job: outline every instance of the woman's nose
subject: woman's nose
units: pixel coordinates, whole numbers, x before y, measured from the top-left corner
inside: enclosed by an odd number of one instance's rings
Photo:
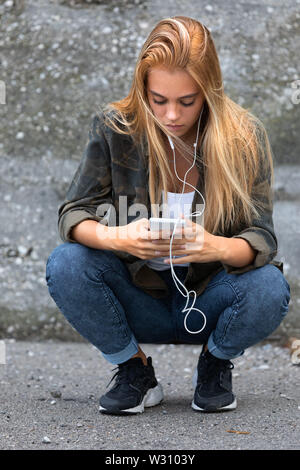
[[[169,107],[168,105],[166,112],[166,116],[168,120],[168,121],[173,122],[174,120],[174,122],[178,119],[179,115],[178,109],[176,105],[170,105]]]

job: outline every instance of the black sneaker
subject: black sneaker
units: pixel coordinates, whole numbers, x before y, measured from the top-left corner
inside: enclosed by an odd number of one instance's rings
[[[211,412],[235,409],[237,404],[234,394],[232,392],[232,377],[231,370],[235,366],[228,360],[222,360],[212,355],[208,350],[205,353],[202,349],[197,366],[197,380],[192,407],[194,410],[206,412]]]
[[[155,406],[163,400],[163,393],[161,384],[156,380],[151,357],[147,357],[147,366],[144,365],[141,358],[137,357],[130,359],[124,363],[118,365],[118,370],[112,378],[109,385],[115,377],[115,384],[107,393],[100,398],[100,404],[99,409],[102,413],[111,414],[129,414],[142,413],[145,407]]]

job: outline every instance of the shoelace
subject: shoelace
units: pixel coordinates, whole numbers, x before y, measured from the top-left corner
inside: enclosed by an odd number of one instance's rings
[[[202,382],[206,382],[212,377],[217,374],[221,372],[225,372],[228,369],[233,369],[234,367],[233,363],[229,361],[217,361],[208,362],[204,357],[204,361],[206,362],[206,366],[203,371],[202,369],[198,376],[201,380]]]
[[[112,377],[106,387],[107,388],[108,388],[110,384],[111,384],[115,377],[117,377],[116,382],[117,382],[119,377],[121,376],[119,375],[121,371],[119,368],[120,367],[118,367],[111,370],[112,371],[113,371],[117,369],[118,369],[117,371]]]
[[[118,371],[114,374],[106,387],[107,389],[109,386],[116,377],[116,385],[120,385],[126,383],[128,380],[129,375],[130,377],[130,371],[131,367],[128,365],[124,365],[126,366],[119,366],[116,368],[112,369],[112,371],[116,370]],[[135,370],[138,371],[140,370],[138,369]],[[138,376],[138,372],[137,373]]]

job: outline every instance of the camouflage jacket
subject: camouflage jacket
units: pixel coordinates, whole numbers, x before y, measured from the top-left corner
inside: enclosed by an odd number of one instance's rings
[[[58,231],[63,242],[75,242],[70,236],[71,229],[83,220],[90,219],[109,225],[114,225],[108,220],[110,211],[103,215],[99,215],[97,209],[99,205],[105,203],[114,205],[117,216],[115,225],[122,225],[119,221],[119,196],[127,196],[127,207],[135,203],[144,204],[148,209],[149,218],[151,214],[151,209],[148,186],[148,176],[147,151],[133,144],[131,136],[119,134],[106,125],[101,117],[96,115],[93,119],[89,132],[89,138],[80,163],[67,192],[66,198],[58,210]],[[206,263],[190,263],[184,283],[188,290],[196,290],[197,296],[202,293],[210,280],[215,274],[224,269],[229,273],[239,274],[262,266],[268,263],[274,264],[283,272],[283,264],[273,259],[277,252],[277,241],[274,231],[272,214],[273,208],[270,185],[266,179],[258,182],[265,188],[265,194],[261,191],[262,196],[268,203],[266,208],[260,212],[260,217],[252,222],[252,227],[240,227],[233,233],[218,233],[219,236],[244,238],[257,252],[253,264],[240,268],[236,268],[218,261]],[[132,282],[138,287],[156,299],[168,294],[168,287],[158,273],[147,265],[147,260],[136,257],[126,252],[113,250],[117,256],[125,262],[132,277]],[[201,171],[201,164],[197,163],[199,174],[197,189],[204,195],[203,171]],[[192,207],[194,213],[196,204],[202,204],[199,194],[195,191]],[[139,216],[127,216],[127,224],[139,218]]]

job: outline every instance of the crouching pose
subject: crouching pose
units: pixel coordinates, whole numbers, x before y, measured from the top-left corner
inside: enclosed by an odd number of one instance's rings
[[[93,117],[86,149],[59,211],[59,232],[63,243],[54,249],[48,258],[46,276],[50,294],[65,317],[80,334],[99,349],[108,362],[117,365],[113,386],[100,398],[100,412],[118,414],[143,412],[145,407],[156,405],[163,400],[162,386],[156,379],[151,357],[146,356],[140,345],[150,343],[197,344],[202,346],[194,379],[195,391],[191,401],[194,411],[230,410],[236,408],[236,399],[232,389],[232,360],[273,332],[288,312],[289,286],[283,274],[282,263],[276,262],[277,244],[272,217],[273,160],[269,140],[263,125],[254,115],[231,100],[224,91],[218,58],[210,32],[204,25],[191,18],[178,16],[161,20],[149,35],[139,54],[129,95],[120,101],[110,103]],[[167,235],[161,229],[153,237],[149,219],[161,215],[151,209],[162,206],[170,210],[168,216],[186,221],[184,228],[179,225]],[[202,220],[193,215],[196,208],[205,203]],[[193,308],[187,309],[186,291],[192,292]],[[174,274],[185,289],[178,287]],[[175,205],[180,207],[176,213],[171,210]],[[142,215],[131,209],[138,207]]]

